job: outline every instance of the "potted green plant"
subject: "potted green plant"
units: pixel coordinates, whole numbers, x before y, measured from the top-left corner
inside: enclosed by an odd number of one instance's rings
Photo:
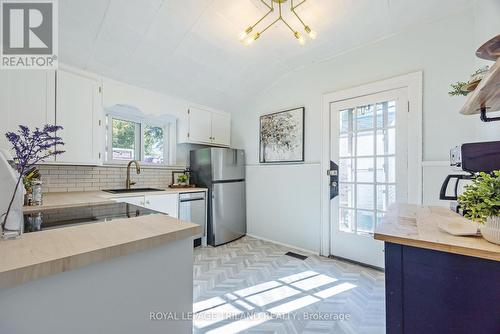
[[[177,183],[181,185],[188,185],[189,178],[187,174],[182,174],[177,177]]]
[[[493,243],[500,244],[500,170],[496,170],[490,174],[482,172],[475,176],[471,184],[467,186],[464,192],[460,195],[458,199],[461,206],[466,212],[465,217],[481,224],[481,233],[485,239]]]

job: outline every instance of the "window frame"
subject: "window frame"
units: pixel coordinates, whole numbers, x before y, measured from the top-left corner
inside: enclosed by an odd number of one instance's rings
[[[158,117],[154,116],[128,114],[121,112],[116,112],[108,111],[105,115],[105,125],[106,130],[105,149],[106,154],[104,158],[104,163],[111,165],[126,165],[131,160],[117,160],[113,159],[112,134],[112,126],[113,120],[118,120],[136,123],[135,148],[134,152],[135,160],[138,160],[142,165],[154,167],[162,167],[175,165],[176,127],[176,119],[169,116]],[[147,126],[152,127],[159,127],[163,129],[163,155],[164,163],[160,164],[145,162],[145,139],[144,141],[145,129]]]

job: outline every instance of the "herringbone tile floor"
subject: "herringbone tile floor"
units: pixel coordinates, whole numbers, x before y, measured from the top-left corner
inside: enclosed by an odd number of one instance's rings
[[[193,332],[215,334],[254,333],[298,334],[305,333],[385,333],[384,288],[384,273],[352,264],[311,255],[303,261],[283,254],[293,249],[249,237],[245,237],[236,241],[216,248],[208,247],[194,249],[194,307],[195,315]]]

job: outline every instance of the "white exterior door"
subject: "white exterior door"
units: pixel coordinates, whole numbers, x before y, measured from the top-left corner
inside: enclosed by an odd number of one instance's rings
[[[338,165],[338,181],[337,185],[338,195],[331,200],[331,243],[330,247],[332,255],[379,267],[384,268],[383,243],[373,239],[373,232],[378,222],[392,203],[408,201],[408,94],[406,88],[393,90],[330,103],[331,161]]]

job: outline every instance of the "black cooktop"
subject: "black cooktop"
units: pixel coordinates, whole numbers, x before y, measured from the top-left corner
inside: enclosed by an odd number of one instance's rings
[[[103,204],[81,207],[76,207],[56,209],[46,209],[34,212],[24,214],[24,232],[26,233],[57,228],[80,225],[99,222],[108,222],[116,219],[131,218],[148,215],[161,213],[150,209],[126,203],[112,203],[108,204]]]

